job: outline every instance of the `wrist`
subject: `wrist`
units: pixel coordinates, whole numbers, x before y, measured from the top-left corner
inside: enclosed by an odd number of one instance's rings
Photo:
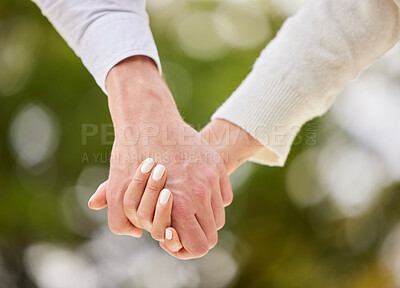
[[[114,125],[125,125],[127,122],[130,125],[137,123],[144,123],[149,120],[153,124],[158,118],[181,119],[178,109],[166,83],[159,73],[157,66],[152,59],[146,56],[133,56],[122,61],[113,67],[108,74],[106,81],[106,87],[108,95],[109,108]]]
[[[244,163],[253,155],[264,146],[243,129],[236,125],[228,121],[221,119],[215,119],[206,126],[201,132],[204,139],[211,145],[213,149],[219,153],[224,162],[228,174],[233,173],[238,167]]]
[[[152,59],[146,56],[142,56],[138,55],[127,58],[123,60],[114,66],[109,72],[106,78],[106,88],[109,95],[113,98],[119,97],[123,97],[126,93],[128,89],[132,86],[132,80],[136,83],[140,83],[147,84],[147,82],[152,81],[159,80],[160,76],[156,65]]]

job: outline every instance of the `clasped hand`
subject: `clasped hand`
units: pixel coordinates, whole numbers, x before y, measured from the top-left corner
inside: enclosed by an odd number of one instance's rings
[[[159,240],[163,249],[180,259],[187,259],[199,257],[207,253],[217,242],[218,236],[217,231],[225,224],[225,214],[224,207],[231,203],[233,196],[228,176],[223,162],[220,156],[203,138],[201,134],[185,123],[179,113],[169,89],[151,59],[144,57],[132,57],[121,62],[110,71],[106,81],[110,111],[115,131],[115,139],[111,154],[109,179],[96,192],[89,205],[93,209],[101,209],[108,205],[108,226],[112,233],[140,237],[143,229],[150,231],[155,239]],[[158,153],[168,156],[166,161],[158,161],[156,157]],[[171,192],[166,204],[161,204],[160,200],[165,199],[167,191]],[[151,157],[155,163],[149,171],[151,160],[144,160]],[[200,159],[205,156],[204,161],[193,161],[190,159]],[[170,236],[172,231],[172,242],[164,236]],[[167,190],[160,194],[164,186]]]

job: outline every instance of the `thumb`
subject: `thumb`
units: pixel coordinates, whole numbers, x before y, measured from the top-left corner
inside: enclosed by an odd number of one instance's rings
[[[106,190],[108,182],[108,180],[99,185],[99,186],[96,191],[91,197],[88,202],[88,205],[90,209],[95,210],[100,210],[106,207],[107,205],[106,194]]]

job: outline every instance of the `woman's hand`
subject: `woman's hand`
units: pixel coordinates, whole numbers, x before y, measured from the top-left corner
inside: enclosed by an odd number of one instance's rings
[[[166,167],[161,164],[156,164],[152,158],[148,158],[141,163],[136,171],[132,180],[124,196],[124,210],[125,214],[134,225],[140,226],[151,233],[153,239],[165,243],[165,247],[172,253],[178,252],[182,247],[177,233],[175,229],[171,227],[171,217],[173,202],[173,196],[170,190],[164,188],[167,177]]]
[[[208,124],[201,132],[202,137],[210,144],[215,151],[217,151],[224,162],[226,170],[229,175],[233,173],[238,168],[243,164],[252,156],[264,146],[243,129],[228,121],[221,119],[215,119]],[[271,158],[276,157],[274,153],[271,152]]]
[[[134,225],[138,227],[142,227],[151,233],[153,239],[162,242],[162,247],[168,252],[172,254],[178,252],[182,247],[178,234],[175,229],[171,226],[171,217],[173,202],[173,195],[169,190],[164,188],[167,176],[167,172],[164,165],[156,164],[152,158],[146,158],[136,170],[132,180],[125,194],[123,204],[125,214]],[[99,207],[101,199],[103,199],[106,192],[107,181],[99,186],[99,188],[89,202],[89,207]],[[105,203],[101,206],[105,207]]]

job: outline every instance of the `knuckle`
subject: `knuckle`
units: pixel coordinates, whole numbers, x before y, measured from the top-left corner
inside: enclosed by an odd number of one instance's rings
[[[107,195],[107,202],[110,203],[118,203],[120,200],[120,196],[116,193],[111,193]]]
[[[124,207],[127,209],[132,210],[136,210],[138,206],[139,203],[136,203],[138,202],[129,197],[125,197],[123,203]]]
[[[152,229],[151,234],[152,238],[155,240],[160,241],[164,239],[164,235],[162,231],[158,230],[156,230]]]
[[[134,183],[137,185],[143,186],[146,185],[147,181],[148,180],[141,175],[137,174],[135,174],[133,178]]]
[[[159,193],[160,191],[160,187],[159,187],[153,183],[149,182],[151,183],[148,183],[146,187],[146,191],[151,193],[154,194]]]
[[[124,207],[124,212],[127,217],[132,224],[138,227],[141,226],[138,224],[140,224],[138,219],[136,210],[135,209],[131,209]]]
[[[208,243],[200,243],[196,248],[194,252],[195,256],[199,257],[203,256],[207,254],[209,250],[209,246]]]
[[[137,210],[137,217],[140,223],[143,227],[150,227],[152,223],[151,224],[150,214],[143,210],[139,210],[138,212]]]
[[[128,218],[131,223],[132,224],[136,227],[138,228],[142,228],[141,224],[139,220],[136,215],[137,214],[131,214],[133,215],[129,215]]]
[[[148,214],[147,212],[146,214],[146,211],[139,209],[137,212],[137,216],[140,221],[144,221],[147,220]]]
[[[223,161],[219,154],[218,153],[218,157],[217,155],[218,159],[217,170],[220,174],[221,175],[225,174],[226,173],[226,169]]]
[[[203,185],[199,185],[193,189],[193,192],[197,199],[202,200],[206,200],[208,197],[208,192],[207,188]]]
[[[123,229],[122,229],[119,227],[109,224],[109,229],[112,233],[116,235],[120,235],[124,234]]]
[[[217,176],[218,174],[216,170],[209,168],[204,171],[204,174],[207,180],[211,183],[212,183],[217,180]]]
[[[152,224],[151,221],[147,220],[140,220],[141,226],[144,229],[148,231],[151,231]]]
[[[182,216],[182,220],[186,216],[191,214],[192,211],[189,205],[185,202],[176,200],[173,205],[173,207],[172,214],[178,216]]]

